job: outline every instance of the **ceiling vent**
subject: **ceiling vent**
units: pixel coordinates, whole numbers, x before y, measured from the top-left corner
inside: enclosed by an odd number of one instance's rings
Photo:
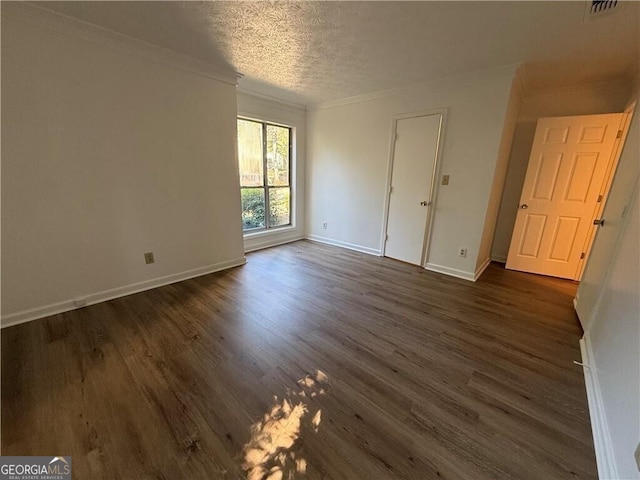
[[[618,2],[617,0],[594,0],[589,3],[591,3],[590,14],[594,14],[603,13],[608,10],[615,8]]]
[[[592,0],[586,2],[586,5],[584,19],[585,21],[592,20],[599,18],[614,12],[618,11],[623,4],[623,2],[616,0]]]

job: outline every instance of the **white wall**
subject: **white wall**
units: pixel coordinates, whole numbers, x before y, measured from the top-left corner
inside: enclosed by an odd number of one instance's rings
[[[76,297],[87,297],[90,302],[244,262],[237,165],[235,160],[236,86],[160,61],[144,54],[122,38],[106,44],[104,31],[94,37],[85,26],[74,32],[73,26],[33,11],[23,15],[2,3],[2,317],[4,325],[72,308]],[[155,253],[155,264],[145,266],[143,252]]]
[[[629,96],[629,84],[625,81],[611,83],[585,85],[572,88],[542,92],[535,94],[529,93],[524,95],[513,138],[508,168],[491,254],[493,259],[502,262],[506,260],[525,176],[538,118],[619,112],[623,111]]]
[[[294,128],[293,148],[294,166],[292,176],[294,180],[292,219],[293,225],[264,232],[248,234],[244,237],[245,252],[302,239],[304,235],[305,187],[306,122],[306,110],[302,107],[257,95],[247,91],[239,91],[237,95],[238,115],[289,126]]]
[[[480,247],[476,268],[476,273],[481,273],[481,270],[485,268],[491,260],[491,250],[499,212],[502,196],[504,189],[514,134],[522,101],[520,84],[518,77],[513,83],[507,108],[494,176]]]
[[[615,471],[615,478],[636,479],[640,477],[634,458],[634,451],[640,442],[640,261],[639,253],[640,237],[640,197],[636,188],[635,198],[627,214],[628,218],[621,235],[616,253],[611,262],[611,269],[604,285],[599,307],[585,338],[589,345],[591,369],[595,369],[597,379],[595,388],[599,390],[601,404],[593,403],[590,397],[590,409],[601,408],[608,433]]]
[[[576,308],[585,329],[582,345],[585,360],[590,366],[585,373],[600,478],[640,479],[633,454],[640,441],[640,233],[640,117],[635,110],[603,214],[607,222],[598,232],[576,296]],[[625,111],[633,111],[637,106],[640,85],[638,76]]]
[[[308,114],[307,199],[306,230],[310,237],[374,253],[380,253],[392,120],[395,115],[448,107],[448,118],[445,130],[440,174],[450,174],[450,185],[438,187],[429,259],[430,268],[473,279],[501,140],[510,91],[516,67],[511,66],[443,80],[434,84],[409,87],[322,105]],[[465,247],[469,250],[466,259],[457,256],[458,247]],[[322,229],[322,221],[328,222],[328,229]]]

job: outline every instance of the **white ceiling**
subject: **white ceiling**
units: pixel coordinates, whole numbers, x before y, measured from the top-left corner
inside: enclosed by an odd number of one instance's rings
[[[535,90],[616,79],[637,71],[640,52],[640,2],[620,2],[612,12],[597,19],[584,21],[586,1],[502,2],[341,2],[225,1],[207,2],[71,1],[67,2],[37,2],[42,6],[205,61],[230,67],[243,74],[240,86],[261,93],[307,105],[514,63],[525,63],[525,81],[528,89]]]

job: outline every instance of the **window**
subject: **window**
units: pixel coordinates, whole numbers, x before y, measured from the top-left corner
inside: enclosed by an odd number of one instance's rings
[[[238,153],[241,193],[243,230],[246,232],[269,229],[291,225],[291,128],[247,119],[238,119]]]

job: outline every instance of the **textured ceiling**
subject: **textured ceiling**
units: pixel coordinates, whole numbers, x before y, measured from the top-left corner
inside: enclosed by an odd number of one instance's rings
[[[284,2],[280,1],[190,2],[125,2],[73,1],[69,2],[37,2],[42,6],[190,56],[235,69],[246,76],[239,81],[241,87],[307,105],[514,63],[525,63],[525,80],[529,88],[534,90],[612,79],[637,69],[640,52],[640,2],[620,2],[615,12],[593,21],[584,21],[585,1],[561,2]]]

